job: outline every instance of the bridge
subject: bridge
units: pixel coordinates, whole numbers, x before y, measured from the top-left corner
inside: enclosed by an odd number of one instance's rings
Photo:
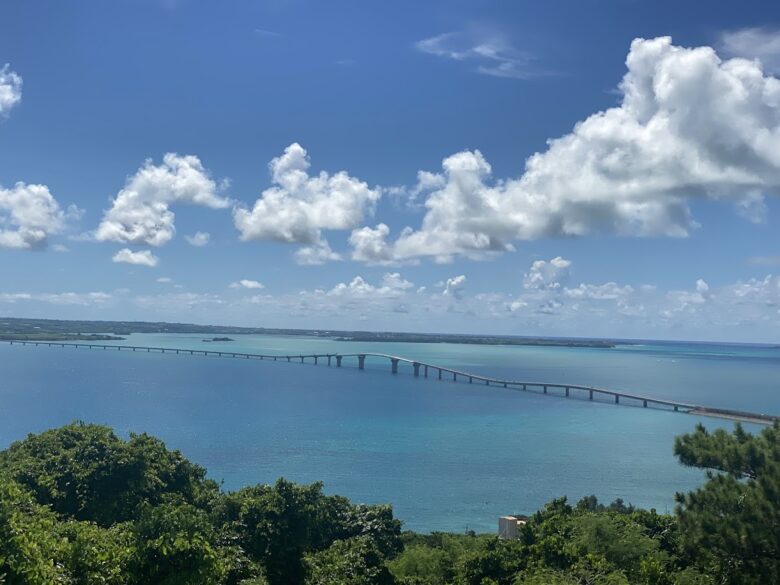
[[[767,414],[711,407],[672,400],[662,399],[626,392],[573,384],[536,382],[502,379],[464,371],[394,355],[368,352],[359,353],[291,354],[280,355],[245,353],[229,351],[107,344],[22,340],[8,340],[4,343],[12,345],[139,352],[200,356],[282,362],[333,366],[342,367],[345,359],[352,363],[356,362],[358,369],[364,370],[367,358],[388,360],[392,374],[399,374],[399,364],[410,366],[414,377],[430,378],[505,388],[571,398],[579,398],[593,401],[595,397],[619,404],[670,410],[691,414],[759,424],[772,424],[776,421],[780,421],[780,417]]]

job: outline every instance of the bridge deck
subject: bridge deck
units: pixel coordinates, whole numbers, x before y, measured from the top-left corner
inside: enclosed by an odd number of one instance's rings
[[[69,342],[18,340],[9,340],[4,342],[13,345],[57,347],[62,348],[71,347],[76,348],[167,353],[247,359],[282,361],[304,363],[307,359],[319,364],[320,359],[328,360],[330,366],[335,359],[339,367],[344,358],[357,358],[360,370],[364,368],[365,359],[369,357],[389,360],[395,374],[399,363],[410,364],[414,369],[414,375],[418,376],[421,368],[426,378],[430,369],[441,379],[444,373],[451,375],[453,381],[457,381],[458,377],[471,383],[475,381],[484,383],[485,385],[524,390],[539,389],[546,395],[550,389],[563,390],[562,396],[571,397],[572,391],[587,392],[590,401],[596,395],[611,397],[616,404],[621,404],[620,399],[624,399],[639,403],[644,407],[668,408],[688,413],[769,425],[780,418],[772,415],[711,407],[683,402],[656,398],[638,394],[574,384],[536,382],[504,379],[486,376],[389,354],[368,352],[362,353],[286,354],[259,354],[214,350],[109,344],[101,344],[86,342]]]

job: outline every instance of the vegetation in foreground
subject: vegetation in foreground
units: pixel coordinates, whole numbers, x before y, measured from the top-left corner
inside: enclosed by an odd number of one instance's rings
[[[679,494],[676,515],[662,515],[624,505],[620,500],[605,507],[589,496],[572,506],[563,498],[552,501],[531,517],[517,540],[507,541],[488,535],[434,533],[426,535],[403,532],[390,507],[355,505],[343,497],[323,495],[321,484],[303,486],[284,481],[225,492],[199,467],[145,433],[121,440],[107,427],[76,423],[26,438],[0,453],[0,583],[11,585],[81,584],[86,585],[257,585],[306,584],[329,585],[553,585],[640,584],[655,585],[780,584],[780,422],[754,436],[741,430],[708,432],[702,427],[677,439],[675,453],[683,464],[708,469],[707,483],[689,494]]]

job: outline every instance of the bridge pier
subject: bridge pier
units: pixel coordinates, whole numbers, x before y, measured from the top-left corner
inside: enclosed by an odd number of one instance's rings
[[[337,367],[341,367],[342,363],[342,356],[340,355],[338,355],[334,357],[336,357],[336,361]]]
[[[428,376],[428,365],[425,365],[424,368],[424,377],[427,378]]]
[[[441,380],[442,378],[442,370],[440,369],[438,369],[438,379]]]
[[[678,407],[676,404],[674,407],[674,411],[676,412],[678,411]]]
[[[318,356],[315,355],[314,358],[314,364],[317,365],[318,365]]]
[[[543,393],[546,394],[547,394],[548,391],[547,386],[548,385],[543,385]]]
[[[365,361],[366,355],[364,354],[359,354],[358,357],[358,366],[360,370],[364,370],[365,368]]]
[[[332,356],[330,355],[327,356],[328,362],[328,366],[332,366],[331,365]]]
[[[589,400],[593,400],[594,392],[595,391],[591,390],[589,392]]]
[[[453,372],[453,381],[457,381],[457,373]]]
[[[615,403],[615,404],[619,404],[619,397],[621,397],[617,394],[615,394],[615,401],[614,399]]]
[[[300,363],[304,363],[304,356],[300,356]]]
[[[647,400],[643,400],[643,407],[646,408],[648,407],[648,402]]]
[[[489,380],[485,380],[485,385],[488,386],[490,385],[490,381]]]
[[[398,372],[398,363],[400,361],[396,358],[391,358],[391,370],[393,374],[397,374]]]
[[[473,377],[471,376],[469,376],[469,382],[470,384],[473,383]]]
[[[414,376],[415,377],[419,377],[420,365],[422,365],[418,362],[413,362]]]
[[[570,396],[570,389],[571,388],[567,387],[565,389],[565,396],[568,397]]]

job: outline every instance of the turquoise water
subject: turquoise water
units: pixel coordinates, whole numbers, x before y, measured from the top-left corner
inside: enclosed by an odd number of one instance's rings
[[[1,385],[0,448],[28,434],[78,419],[111,425],[121,434],[144,431],[155,435],[203,466],[228,489],[284,477],[301,482],[324,481],[326,492],[343,494],[359,502],[391,502],[408,529],[494,531],[498,515],[531,512],[554,497],[565,495],[574,500],[592,493],[607,502],[619,497],[636,505],[672,511],[675,492],[691,489],[703,481],[703,473],[680,466],[671,454],[675,435],[692,430],[699,420],[711,428],[731,423],[671,412],[552,397],[478,385],[412,378],[409,367],[394,377],[385,361],[369,361],[366,370],[297,364],[111,351],[21,347],[0,344]],[[198,335],[134,335],[120,343],[261,353],[364,352],[390,353],[479,373],[515,379],[591,385],[722,407],[780,413],[780,349],[766,347],[701,344],[645,344],[606,349],[337,342],[318,338],[239,335],[233,343],[205,344]]]

